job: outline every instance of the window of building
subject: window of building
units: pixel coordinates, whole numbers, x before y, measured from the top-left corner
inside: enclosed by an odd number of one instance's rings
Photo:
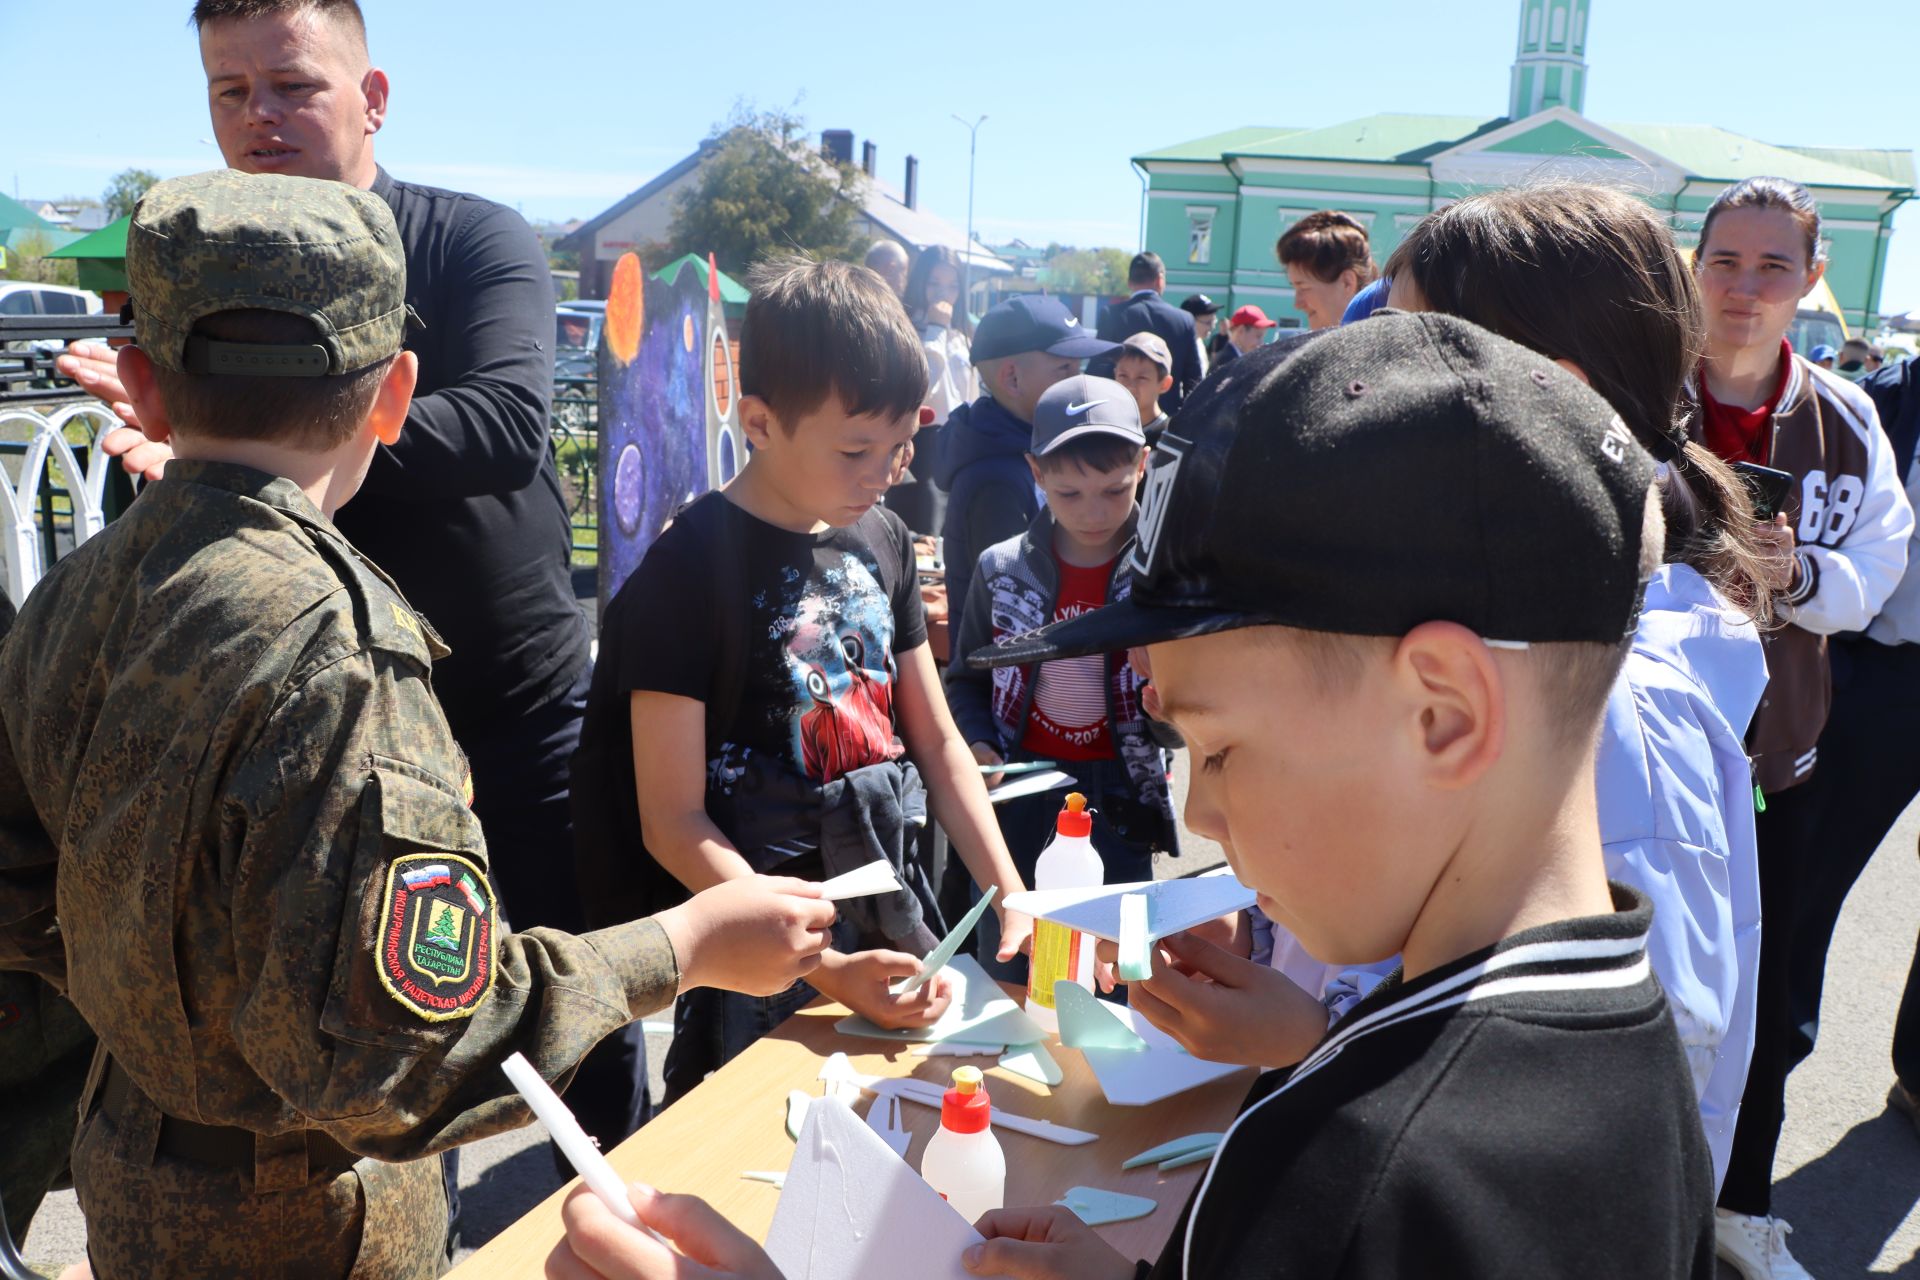
[[[1537,5],[1529,10],[1527,21],[1525,41],[1529,47],[1537,47],[1541,33],[1541,11]]]
[[[1188,206],[1187,211],[1189,236],[1187,258],[1188,265],[1209,265],[1211,260],[1211,234],[1217,209],[1212,206]]]
[[[1548,42],[1550,47],[1558,47],[1563,46],[1566,34],[1567,13],[1564,5],[1556,5],[1552,12],[1550,21]]]
[[[1587,11],[1583,8],[1577,12],[1575,23],[1574,42],[1577,49],[1583,51],[1587,26]]]

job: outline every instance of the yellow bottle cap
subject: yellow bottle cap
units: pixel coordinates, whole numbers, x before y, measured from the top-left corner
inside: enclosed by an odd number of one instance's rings
[[[963,1094],[971,1094],[980,1090],[984,1079],[982,1073],[976,1066],[961,1066],[952,1072],[953,1087]]]

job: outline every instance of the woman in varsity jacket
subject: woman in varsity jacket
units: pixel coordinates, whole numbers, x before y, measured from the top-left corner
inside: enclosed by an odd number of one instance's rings
[[[1811,788],[1800,786],[1819,770],[1818,745],[1832,703],[1827,636],[1865,629],[1903,576],[1914,515],[1872,402],[1861,388],[1795,354],[1785,336],[1798,306],[1825,270],[1819,212],[1807,189],[1782,179],[1756,177],[1724,191],[1707,213],[1694,263],[1706,317],[1707,353],[1692,383],[1700,409],[1695,433],[1716,455],[1731,463],[1750,462],[1790,473],[1793,484],[1768,534],[1775,545],[1778,626],[1764,635],[1770,680],[1747,736],[1762,804],[1755,824],[1763,915],[1753,1055],[1721,1193],[1717,1232],[1720,1254],[1747,1276],[1805,1276],[1785,1246],[1785,1226],[1771,1214],[1770,1181],[1783,1114],[1786,1076],[1793,1066],[1790,985],[1802,931],[1795,927],[1802,901],[1817,885],[1825,852]]]

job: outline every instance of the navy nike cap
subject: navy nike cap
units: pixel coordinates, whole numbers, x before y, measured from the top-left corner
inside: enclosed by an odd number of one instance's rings
[[[1489,641],[1617,643],[1632,632],[1639,616],[1642,525],[1655,463],[1604,399],[1542,356],[1455,317],[1386,311],[1361,324],[1289,337],[1235,360],[1203,382],[1161,436],[1153,457],[1128,566],[1135,576],[1129,599],[973,652],[970,666],[995,667],[1106,652],[1251,626],[1276,625],[1351,635],[1399,636],[1428,621],[1456,621]]]
[[[1079,374],[1054,385],[1042,394],[1034,410],[1031,454],[1043,457],[1067,442],[1094,434],[1122,438],[1142,448],[1147,444],[1133,393],[1113,379]]]
[[[1046,295],[1021,295],[991,308],[975,328],[970,352],[975,365],[986,360],[1040,351],[1057,356],[1087,359],[1117,350],[1119,344],[1098,338],[1084,328],[1061,302]]]

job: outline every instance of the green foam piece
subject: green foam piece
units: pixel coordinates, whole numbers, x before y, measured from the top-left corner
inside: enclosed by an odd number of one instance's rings
[[[1190,1154],[1198,1150],[1212,1151],[1224,1138],[1224,1133],[1210,1132],[1189,1135],[1160,1144],[1123,1162],[1121,1169],[1128,1170]]]
[[[1012,1073],[1052,1086],[1059,1086],[1065,1078],[1060,1067],[1041,1043],[1013,1048],[998,1060],[999,1067]]]
[[[797,1142],[799,1134],[804,1126],[806,1115],[812,1099],[808,1094],[798,1090],[789,1092],[786,1103],[785,1124],[789,1138]]]
[[[1211,1159],[1217,1150],[1217,1146],[1208,1146],[1160,1162],[1159,1167],[1160,1172],[1169,1172]]]
[[[951,961],[994,899],[998,889],[996,885],[989,887],[978,902],[924,959],[920,971],[895,988],[895,994],[908,994],[926,983]]]
[[[1130,982],[1148,980],[1151,976],[1151,934],[1149,930],[1148,899],[1146,893],[1129,893],[1122,897],[1119,910],[1118,973],[1122,980]]]
[[[1075,982],[1063,980],[1055,984],[1055,1002],[1061,1043],[1067,1047],[1081,1050],[1100,1049],[1143,1051],[1147,1048],[1146,1042],[1090,992]]]
[[[1055,1203],[1067,1207],[1087,1225],[1094,1226],[1137,1219],[1152,1214],[1159,1206],[1154,1199],[1076,1185]]]

